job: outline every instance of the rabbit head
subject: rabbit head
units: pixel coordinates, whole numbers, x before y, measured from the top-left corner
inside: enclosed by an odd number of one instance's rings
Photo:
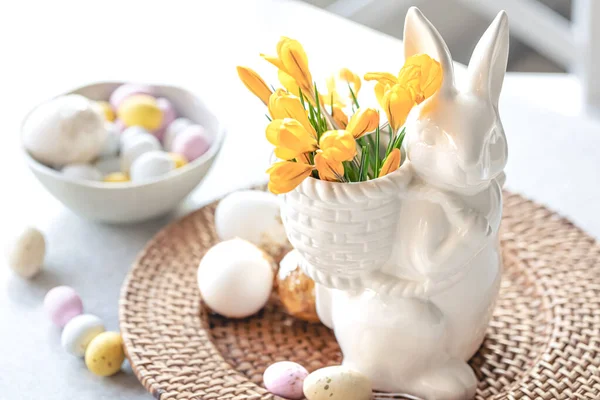
[[[507,143],[498,112],[498,103],[507,63],[509,42],[507,17],[504,11],[500,12],[481,38],[472,55],[468,68],[467,81],[459,89],[455,86],[452,59],[446,44],[436,29],[417,8],[412,7],[406,17],[404,35],[405,57],[424,52],[440,62],[443,69],[443,81],[440,90],[422,104],[419,110],[419,117],[407,127],[406,153],[415,171],[422,179],[435,186],[462,193],[476,193],[483,189],[504,170],[507,159]]]

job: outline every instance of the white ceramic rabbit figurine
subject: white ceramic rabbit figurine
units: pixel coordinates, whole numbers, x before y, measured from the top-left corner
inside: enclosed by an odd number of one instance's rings
[[[452,61],[446,45],[437,31],[418,9],[412,7],[405,18],[405,57],[425,52],[441,63],[444,73],[442,88],[422,104],[419,118],[407,128],[406,143],[407,160],[398,171],[377,180],[356,184],[341,184],[308,179],[296,190],[284,196],[282,216],[290,240],[304,258],[304,270],[317,282],[317,310],[322,321],[333,329],[344,355],[344,364],[369,376],[378,390],[411,394],[429,400],[457,400],[473,398],[477,381],[467,362],[482,343],[499,289],[501,266],[497,237],[502,208],[501,183],[507,158],[507,146],[497,108],[508,56],[508,24],[505,12],[499,13],[476,46],[468,68],[468,82],[461,88],[455,88]]]

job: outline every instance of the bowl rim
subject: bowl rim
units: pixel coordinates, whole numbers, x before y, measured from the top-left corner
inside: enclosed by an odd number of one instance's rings
[[[146,181],[135,183],[130,181],[126,182],[109,182],[76,179],[64,176],[61,172],[34,159],[24,146],[22,138],[23,134],[23,127],[32,112],[38,107],[46,102],[63,95],[73,94],[78,91],[85,89],[92,86],[105,85],[121,85],[133,82],[113,81],[95,81],[90,83],[76,87],[51,97],[39,103],[33,107],[26,113],[21,122],[19,135],[20,139],[20,150],[24,155],[27,163],[30,168],[58,180],[82,187],[111,190],[120,190],[138,188],[153,185],[158,183],[192,171],[193,170],[202,166],[215,157],[220,150],[227,133],[227,130],[218,117],[206,104],[201,98],[194,93],[180,86],[164,84],[151,84],[152,86],[161,87],[179,90],[193,97],[215,118],[217,125],[216,136],[208,151],[193,161],[164,175]]]

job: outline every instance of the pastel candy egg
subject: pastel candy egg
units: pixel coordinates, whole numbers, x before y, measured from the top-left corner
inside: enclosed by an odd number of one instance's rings
[[[370,380],[365,376],[357,371],[348,368],[343,366],[333,366],[320,369],[312,373],[304,380],[303,387],[304,394],[308,400],[370,400],[372,397],[372,388]]]
[[[188,162],[187,160],[183,155],[175,153],[168,153],[171,158],[174,162],[175,164],[175,168],[180,168],[187,164]]]
[[[98,157],[112,157],[117,155],[119,151],[120,145],[120,133],[119,129],[115,124],[111,122],[107,122],[105,125],[107,130],[107,136],[101,151]]]
[[[274,274],[274,268],[272,260],[262,250],[250,243],[241,239],[234,239],[220,242],[208,250],[200,262],[197,273],[198,286],[202,299],[210,309],[221,315],[231,318],[245,318],[258,312],[267,302],[272,290]]]
[[[156,101],[163,114],[163,119],[160,128],[153,133],[160,141],[163,138],[167,127],[177,118],[177,114],[175,109],[172,104],[168,99],[164,98],[158,98]]]
[[[154,94],[154,89],[152,86],[141,84],[125,84],[118,87],[111,95],[109,101],[114,109],[118,109],[123,100],[130,96],[138,94],[143,94],[153,96]]]
[[[116,117],[115,113],[110,103],[106,101],[96,101],[95,105],[101,114],[105,117],[106,121],[111,122],[115,121]]]
[[[186,118],[177,118],[171,123],[167,126],[166,130],[162,140],[165,150],[171,151],[172,144],[175,137],[187,127],[193,124],[192,121]]]
[[[132,138],[139,135],[151,135],[147,130],[142,127],[138,126],[133,126],[124,129],[120,136],[120,145],[122,148],[125,144],[127,142]]]
[[[15,273],[24,278],[31,278],[41,271],[44,260],[46,247],[44,235],[37,229],[33,227],[26,227],[16,235],[7,243],[6,250],[7,264]]]
[[[89,314],[84,314],[73,317],[64,327],[61,337],[61,346],[69,353],[78,357],[83,357],[89,344],[96,336],[105,331],[105,330],[102,320],[96,316]]]
[[[182,154],[190,163],[204,154],[210,147],[210,140],[204,129],[199,125],[191,125],[186,128],[174,138],[171,151],[177,153]]]
[[[74,180],[79,180],[102,181],[102,173],[98,169],[93,166],[89,164],[70,164],[65,166],[61,171],[64,176]]]
[[[266,369],[263,375],[263,378],[266,389],[273,394],[292,400],[303,398],[303,385],[304,379],[308,376],[308,372],[302,365],[292,362],[285,361],[272,364]]]
[[[138,135],[125,142],[121,152],[121,172],[129,173],[132,164],[136,158],[147,152],[161,150],[160,142],[152,135]]]
[[[130,180],[128,175],[121,172],[115,172],[113,173],[108,174],[104,177],[103,181],[109,183],[119,183],[131,181]]]
[[[117,156],[114,157],[102,158],[97,161],[94,165],[102,174],[104,176],[105,176],[111,173],[120,171],[120,158]]]
[[[151,151],[141,155],[132,163],[130,171],[131,182],[141,182],[151,180],[166,174],[175,169],[175,162],[168,154],[162,151]]]
[[[59,286],[50,290],[46,295],[44,299],[44,309],[54,324],[60,327],[62,327],[74,317],[81,314],[83,310],[83,306],[81,298],[73,288],[66,286]]]
[[[140,126],[150,131],[154,131],[160,127],[163,119],[163,114],[157,103],[156,99],[152,96],[139,94],[141,95],[132,95],[123,100],[117,110],[117,114],[119,118],[127,126]]]
[[[109,376],[113,375],[119,371],[125,358],[123,347],[123,341],[121,335],[116,332],[103,332],[94,337],[88,345],[85,354],[85,362],[88,369],[97,376]]]
[[[107,135],[104,116],[99,112],[92,101],[80,95],[72,94],[58,97],[39,106],[30,113],[23,124],[22,135],[23,144],[31,156],[40,162],[55,167],[59,167],[73,163],[87,163],[96,158],[102,149]]]

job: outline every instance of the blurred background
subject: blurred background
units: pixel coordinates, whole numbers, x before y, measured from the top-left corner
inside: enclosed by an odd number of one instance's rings
[[[573,5],[571,0],[527,0],[507,1],[485,0],[309,0],[304,1],[402,40],[404,15],[410,6],[418,6],[437,28],[445,39],[456,61],[467,64],[473,49],[482,32],[486,29],[498,9],[512,7],[521,11],[522,18],[508,10],[511,21],[511,49],[508,70],[518,72],[566,72],[566,67],[561,61],[552,58],[552,53],[547,50],[540,40],[548,32],[542,31],[521,36],[521,29],[516,29],[515,24],[524,21],[530,22],[533,14],[538,26],[554,25],[559,29],[571,20],[571,9]]]

